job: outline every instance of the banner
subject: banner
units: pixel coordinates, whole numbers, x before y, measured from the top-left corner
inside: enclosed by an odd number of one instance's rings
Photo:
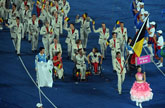
[[[137,57],[136,58],[136,65],[139,65],[149,63],[151,62],[150,55],[145,55],[147,56]]]
[[[53,66],[53,62],[51,61],[46,62],[48,63],[42,62],[38,62],[37,65],[38,72],[37,70],[38,74],[38,86],[41,87],[52,87],[53,85],[53,81],[52,77],[53,71],[52,73]]]

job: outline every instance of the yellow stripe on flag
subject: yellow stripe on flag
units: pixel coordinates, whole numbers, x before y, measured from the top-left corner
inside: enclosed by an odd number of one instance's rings
[[[143,37],[140,41],[136,42],[134,48],[133,49],[137,56],[140,57],[142,51],[144,39]]]

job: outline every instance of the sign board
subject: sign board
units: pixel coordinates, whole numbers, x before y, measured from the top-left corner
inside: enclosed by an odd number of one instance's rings
[[[151,58],[150,55],[145,55],[147,56],[137,57],[136,58],[136,65],[140,65],[150,63],[151,62]]]

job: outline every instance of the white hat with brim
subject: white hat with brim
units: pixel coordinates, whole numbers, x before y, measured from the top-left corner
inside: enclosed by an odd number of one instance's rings
[[[144,3],[142,2],[140,2],[140,5],[144,5]]]
[[[153,21],[149,23],[151,24],[149,25],[153,25],[157,24]]]
[[[158,30],[157,33],[162,34],[164,32],[162,30]]]
[[[144,11],[144,14],[149,14],[148,11]]]
[[[36,106],[38,108],[42,107],[44,105],[40,103],[37,103]]]

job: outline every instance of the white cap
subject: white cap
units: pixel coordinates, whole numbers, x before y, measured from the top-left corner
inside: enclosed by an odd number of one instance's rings
[[[157,33],[162,34],[164,32],[162,30],[158,30]]]
[[[148,11],[144,11],[144,14],[149,14]]]
[[[149,25],[155,25],[157,23],[153,21],[149,23],[151,24]]]
[[[144,5],[144,2],[141,2],[138,4],[143,5]]]
[[[37,103],[36,106],[38,108],[42,107],[44,105],[40,103]]]

